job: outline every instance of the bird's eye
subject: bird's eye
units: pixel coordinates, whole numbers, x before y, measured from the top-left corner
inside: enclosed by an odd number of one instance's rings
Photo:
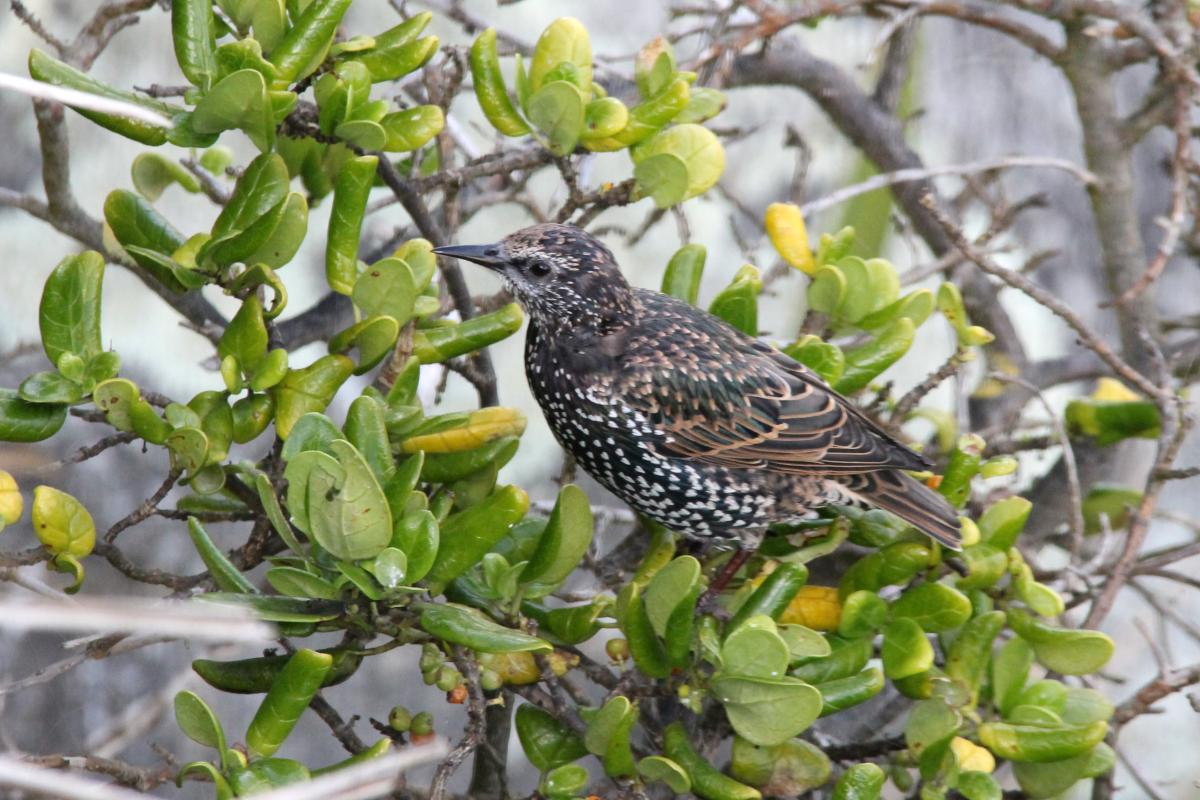
[[[540,278],[546,278],[552,271],[552,267],[547,261],[536,259],[529,264],[528,271],[533,277]]]

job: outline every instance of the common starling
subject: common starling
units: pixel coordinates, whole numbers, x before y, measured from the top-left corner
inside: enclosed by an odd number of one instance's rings
[[[519,230],[493,245],[438,247],[437,254],[473,261],[501,274],[530,317],[524,360],[530,387],[558,441],[588,473],[635,509],[675,531],[697,539],[723,541],[747,554],[758,546],[769,525],[811,517],[820,506],[869,504],[890,511],[950,548],[960,549],[960,528],[956,512],[942,497],[902,471],[928,469],[928,461],[881,429],[807,367],[710,314],[674,297],[628,285],[609,249],[582,229],[556,224],[542,224]]]

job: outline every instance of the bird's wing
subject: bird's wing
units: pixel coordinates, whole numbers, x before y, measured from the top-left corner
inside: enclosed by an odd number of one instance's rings
[[[675,302],[660,301],[643,322],[646,334],[622,358],[616,387],[620,396],[666,436],[655,445],[665,454],[696,459],[723,466],[802,474],[851,474],[883,469],[926,469],[929,463],[876,425],[808,368],[768,346],[729,327],[716,318]]]

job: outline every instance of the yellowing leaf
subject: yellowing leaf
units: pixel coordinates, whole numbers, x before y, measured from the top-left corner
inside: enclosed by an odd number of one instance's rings
[[[1109,377],[1103,377],[1097,380],[1096,388],[1090,397],[1094,400],[1108,402],[1133,402],[1143,400],[1142,396],[1132,391],[1119,381]]]
[[[802,587],[778,619],[779,624],[796,624],[820,631],[832,631],[837,629],[841,618],[842,607],[838,597],[837,587],[807,585]]]
[[[35,487],[32,519],[35,532],[40,542],[57,555],[63,554],[79,557],[90,555],[95,543],[95,525],[90,513],[77,499],[66,493],[45,485]]]
[[[990,773],[995,770],[995,759],[991,752],[962,737],[956,737],[951,741],[950,746],[958,760],[960,770]]]
[[[412,437],[403,441],[402,450],[409,453],[424,451],[428,453],[445,453],[472,450],[500,437],[523,434],[527,420],[521,410],[504,407],[491,407],[472,412],[463,426],[446,430]]]
[[[21,517],[23,510],[23,500],[16,482],[12,475],[6,471],[0,469],[0,531],[6,526],[13,524]]]
[[[813,254],[809,246],[809,241],[805,223],[799,207],[789,203],[771,203],[765,213],[765,227],[772,244],[783,259],[789,264],[810,275],[816,271],[817,267]]]

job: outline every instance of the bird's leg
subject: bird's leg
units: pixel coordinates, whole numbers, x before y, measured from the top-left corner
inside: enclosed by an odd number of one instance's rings
[[[697,609],[703,613],[708,611],[736,573],[757,550],[756,548],[739,548],[725,565],[720,570],[698,601]]]

